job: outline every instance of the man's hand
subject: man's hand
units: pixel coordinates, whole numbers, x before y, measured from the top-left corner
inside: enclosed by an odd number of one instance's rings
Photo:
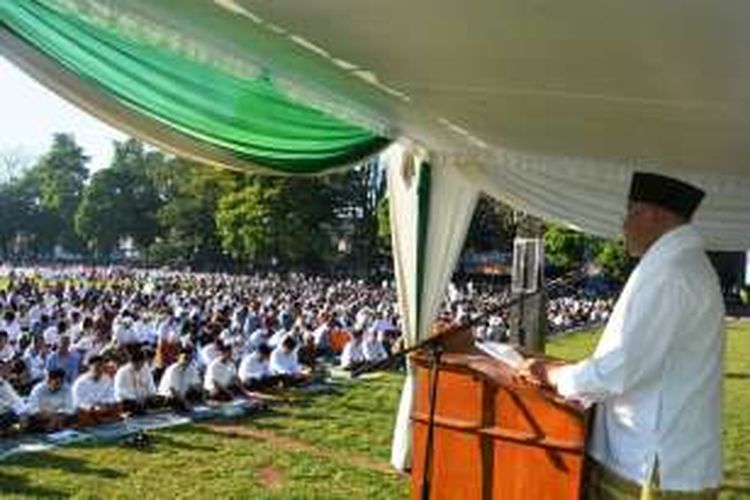
[[[533,384],[546,387],[555,388],[556,384],[556,373],[564,363],[538,358],[530,358],[525,360],[518,372],[522,379]]]
[[[539,358],[529,358],[524,361],[518,371],[520,377],[527,382],[536,385],[545,386],[549,386],[547,361]]]

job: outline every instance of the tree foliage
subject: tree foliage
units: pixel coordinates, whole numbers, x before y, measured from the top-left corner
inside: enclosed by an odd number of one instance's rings
[[[150,173],[160,167],[165,161],[163,154],[153,151],[147,151],[140,141],[129,138],[126,142],[114,142],[114,156],[110,168],[96,172],[83,192],[83,196],[75,215],[75,228],[77,233],[97,255],[104,255],[113,251],[122,240],[131,239],[139,249],[145,249],[153,242],[158,232],[156,213],[162,204],[159,194]]]
[[[205,268],[214,268],[225,264],[226,257],[220,241],[216,225],[216,215],[219,199],[235,191],[248,177],[234,172],[205,166],[179,159],[173,159],[165,164],[155,175],[161,196],[166,200],[157,213],[160,234],[150,248],[150,256],[158,263]]]
[[[27,174],[22,181],[29,193],[34,193],[36,206],[39,210],[34,214],[37,224],[34,236],[38,246],[50,253],[55,244],[73,251],[80,249],[81,245],[74,228],[74,216],[83,194],[84,184],[88,177],[87,163],[89,159],[84,153],[81,147],[76,144],[73,136],[69,134],[55,134],[51,148]]]
[[[267,265],[277,263],[283,266],[298,265],[313,268],[321,266],[325,255],[331,255],[332,243],[328,228],[334,219],[334,205],[333,190],[324,179],[254,177],[246,187],[220,198],[216,215],[216,224],[222,247],[234,258],[244,262],[254,262]]]
[[[623,281],[626,277],[630,263],[621,240],[608,240],[569,229],[556,225],[548,225],[545,232],[545,257],[548,263],[564,269],[569,269],[584,263],[593,263],[598,266],[603,274],[618,281]]]

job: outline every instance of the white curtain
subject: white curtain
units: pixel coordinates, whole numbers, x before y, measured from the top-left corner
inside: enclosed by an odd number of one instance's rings
[[[637,170],[658,172],[694,183],[706,191],[707,195],[695,217],[695,225],[705,239],[710,250],[742,250],[750,248],[750,178],[741,175],[669,168],[656,163],[639,160],[608,161],[599,159],[536,155],[505,151],[487,153],[481,158],[469,156],[454,161],[462,173],[489,195],[505,201],[515,208],[526,211],[549,221],[559,222],[589,233],[610,237],[620,235],[626,204],[626,199],[632,173]]]
[[[383,155],[387,170],[394,267],[398,290],[403,332],[407,346],[413,345],[428,336],[461,250],[478,197],[478,188],[467,181],[455,166],[450,155],[427,157],[423,152],[398,143]],[[405,470],[410,466],[411,448],[410,416],[414,394],[414,380],[409,369],[402,393],[394,433],[391,462],[396,469]]]

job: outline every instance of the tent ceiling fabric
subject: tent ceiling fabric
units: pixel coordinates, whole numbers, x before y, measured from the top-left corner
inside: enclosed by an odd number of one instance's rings
[[[750,4],[736,0],[687,0],[683,2],[597,2],[593,0],[479,0],[472,2],[320,0],[311,3],[259,0],[51,0],[77,12],[83,18],[137,40],[147,40],[239,76],[268,71],[287,95],[386,138],[406,137],[432,153],[467,157],[465,173],[488,192],[533,212],[601,234],[614,235],[619,229],[628,177],[633,168],[663,171],[701,183],[710,193],[697,221],[713,248],[737,249],[750,247],[750,78]]]
[[[79,86],[92,85],[122,105],[193,140],[233,154],[238,160],[253,162],[270,170],[291,174],[316,173],[361,160],[383,148],[389,141],[368,130],[322,112],[287,96],[286,91],[263,66],[223,66],[210,60],[210,51],[193,53],[142,37],[118,24],[103,23],[54,2],[43,3],[33,0],[16,0],[0,4],[0,17],[7,31],[31,45],[42,55],[79,79]],[[232,69],[243,69],[242,75]]]

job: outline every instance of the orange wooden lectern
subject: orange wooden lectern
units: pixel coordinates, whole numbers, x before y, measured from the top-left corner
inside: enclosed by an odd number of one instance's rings
[[[517,380],[510,367],[483,354],[443,353],[437,366],[436,402],[429,476],[429,499],[567,500],[580,498],[583,477],[587,419],[587,413],[578,406],[565,402],[550,392]],[[410,357],[416,366],[417,388],[416,399],[412,415],[413,428],[412,499],[422,499],[422,485],[430,408],[430,363],[424,355],[415,354]]]

